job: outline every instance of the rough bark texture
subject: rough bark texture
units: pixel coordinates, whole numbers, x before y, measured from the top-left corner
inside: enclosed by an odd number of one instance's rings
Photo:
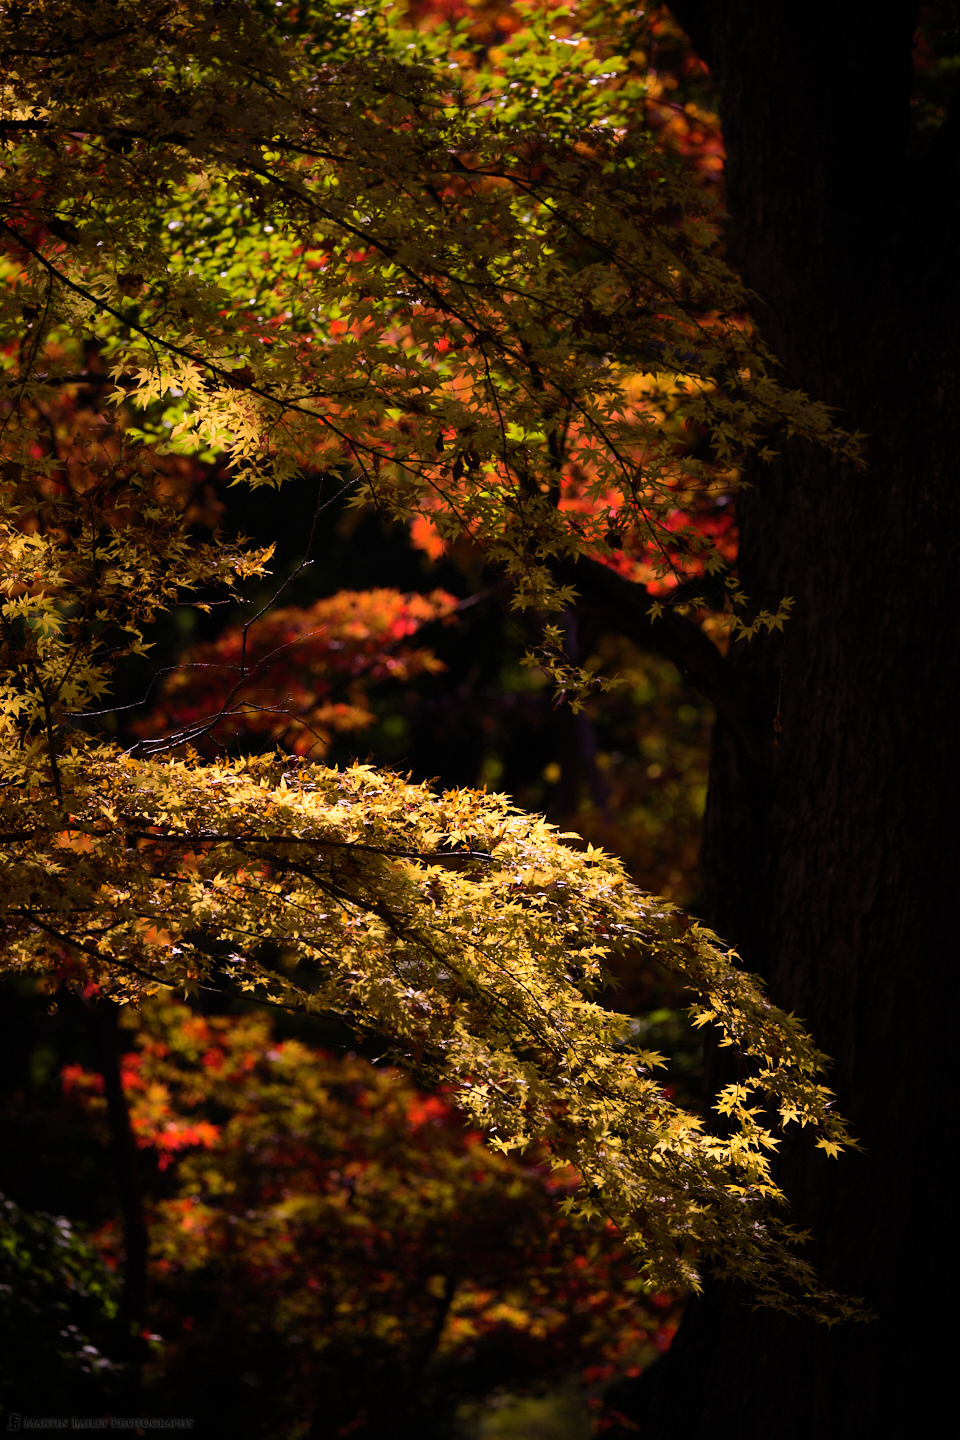
[[[768,982],[773,999],[800,1014],[835,1064],[830,1082],[866,1153],[828,1163],[803,1135],[785,1143],[778,1169],[797,1223],[816,1233],[811,1252],[830,1285],[867,1297],[880,1318],[870,1326],[826,1328],[750,1310],[736,1295],[715,1286],[688,1312],[670,1356],[623,1398],[644,1436],[777,1437],[781,1440],[925,1433],[952,1411],[947,1316],[953,1266],[947,1164],[952,1148],[957,790],[954,730],[958,713],[958,612],[950,597],[960,546],[960,415],[957,282],[958,121],[951,117],[925,153],[911,147],[909,121],[911,37],[917,5],[877,0],[676,0],[675,13],[713,69],[721,90],[732,258],[760,299],[755,313],[790,382],[840,408],[846,424],[867,433],[865,474],[798,446],[785,446],[779,463],[756,469],[741,508],[741,573],[746,591],[760,604],[796,597],[785,637],[738,646],[729,666],[738,710],[749,709],[756,740],[746,748],[721,710],[715,734],[703,857],[708,917]]]

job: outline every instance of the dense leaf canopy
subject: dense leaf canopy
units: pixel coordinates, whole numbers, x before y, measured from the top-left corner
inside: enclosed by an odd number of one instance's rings
[[[0,314],[4,358],[0,940],[5,968],[92,980],[119,998],[225,983],[281,1004],[334,1012],[389,1038],[418,1072],[456,1085],[459,1105],[504,1150],[542,1141],[583,1179],[572,1205],[616,1220],[652,1287],[698,1286],[700,1260],[749,1282],[760,1301],[834,1318],[856,1307],[821,1290],[775,1213],[773,1124],[809,1123],[830,1155],[850,1139],[817,1078],[824,1062],[797,1022],[774,1007],[714,936],[629,884],[620,864],[483,792],[443,794],[359,766],[339,773],[274,755],[227,763],[144,743],[126,754],[94,733],[118,659],[144,651],[144,627],[179,596],[261,575],[270,555],[219,538],[198,544],[164,473],[171,453],[228,455],[237,482],[278,486],[304,468],[327,473],[396,517],[425,516],[446,540],[465,532],[510,579],[517,605],[557,606],[570,601],[551,564],[585,554],[661,582],[723,568],[704,531],[675,522],[742,454],[794,433],[851,452],[822,407],[782,388],[745,312],[748,296],[718,254],[715,222],[702,193],[633,122],[637,83],[555,11],[484,69],[459,31],[418,33],[381,10],[267,6],[145,0],[103,4],[43,3],[4,6]],[[626,1021],[595,1003],[606,957],[629,947],[657,956],[697,998],[693,1013],[742,1053],[742,1079],[718,1096],[722,1134],[669,1102],[653,1075],[659,1057],[629,1047]],[[75,408],[70,426],[51,422],[53,395]],[[711,464],[690,449],[689,435],[706,436]]]

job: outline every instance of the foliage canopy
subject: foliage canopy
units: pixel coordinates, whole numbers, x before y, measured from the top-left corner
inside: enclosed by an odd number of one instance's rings
[[[119,659],[144,652],[144,627],[179,596],[229,592],[266,569],[270,554],[219,538],[198,543],[165,473],[171,454],[227,454],[237,483],[278,486],[304,468],[333,475],[393,516],[427,518],[445,540],[466,533],[510,579],[516,604],[557,609],[572,598],[550,567],[583,554],[664,584],[724,568],[703,531],[675,522],[742,454],[793,433],[853,453],[823,407],[784,388],[745,313],[748,297],[718,252],[715,221],[703,194],[633,121],[638,84],[623,61],[577,32],[568,11],[534,14],[524,39],[481,66],[463,27],[419,33],[380,7],[224,5],[211,0],[46,1],[4,6],[2,102],[3,563],[0,941],[5,969],[94,981],[119,999],[227,982],[273,1003],[334,1012],[391,1039],[398,1055],[422,1075],[455,1085],[459,1105],[502,1151],[545,1142],[558,1169],[574,1163],[583,1183],[568,1205],[615,1220],[651,1287],[698,1287],[700,1261],[750,1284],[759,1302],[834,1319],[857,1306],[823,1290],[796,1252],[769,1169],[774,1123],[812,1125],[828,1155],[851,1141],[818,1077],[825,1063],[795,1019],[777,1010],[713,935],[630,885],[619,863],[483,792],[443,794],[358,766],[341,773],[273,754],[228,763],[146,739],[126,754],[95,733]],[[629,1048],[626,1021],[595,1003],[606,957],[630,947],[656,955],[696,997],[693,1014],[742,1055],[742,1078],[718,1096],[721,1134],[670,1102],[654,1078],[659,1056]],[[785,611],[738,619],[736,579],[728,576],[733,630],[781,624]],[[74,409],[70,425],[52,423],[52,396]],[[705,436],[710,464],[686,442]]]

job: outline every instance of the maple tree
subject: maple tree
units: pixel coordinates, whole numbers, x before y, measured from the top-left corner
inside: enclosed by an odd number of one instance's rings
[[[784,386],[747,312],[749,296],[720,255],[711,195],[630,119],[643,86],[611,46],[550,11],[503,44],[494,66],[477,64],[468,27],[411,29],[381,10],[174,3],[43,3],[5,6],[2,338],[5,346],[3,654],[3,953],[6,970],[94,984],[126,1001],[213,981],[308,1011],[331,1011],[391,1040],[397,1055],[426,1079],[453,1085],[460,1108],[501,1152],[546,1144],[551,1165],[582,1177],[566,1209],[617,1225],[648,1286],[698,1289],[702,1262],[748,1283],[762,1304],[830,1319],[860,1313],[856,1302],[820,1286],[777,1210],[773,1124],[811,1126],[831,1156],[851,1140],[819,1077],[825,1062],[795,1018],[776,1007],[714,934],[630,885],[620,863],[481,791],[442,794],[361,765],[338,772],[277,753],[208,759],[162,734],[126,752],[95,728],[118,662],[145,654],[145,626],[183,594],[227,594],[266,571],[270,553],[221,534],[198,539],[166,477],[169,455],[225,455],[237,484],[280,487],[305,467],[339,474],[356,496],[450,544],[465,535],[506,576],[515,606],[568,610],[578,588],[614,586],[669,654],[694,652],[722,716],[743,733],[716,644],[682,610],[713,605],[719,631],[744,637],[780,630],[790,611],[787,590],[753,604],[729,569],[729,522],[715,518],[745,453],[769,464],[775,441],[797,438],[855,466],[860,444],[802,391]],[[629,1022],[595,1002],[608,959],[629,948],[657,958],[694,994],[693,1016],[740,1052],[742,1071],[716,1095],[721,1127],[671,1101],[655,1077],[659,1055],[626,1046]],[[567,655],[560,627],[548,623],[537,658],[576,706],[607,686]],[[82,356],[94,347],[98,401],[66,434],[51,426],[50,396],[90,385]],[[301,707],[322,726],[323,698],[311,690]],[[240,693],[225,687],[224,718]]]
[[[400,683],[443,668],[429,648],[413,648],[405,642],[427,622],[453,616],[456,599],[440,591],[430,596],[404,595],[392,590],[338,593],[309,607],[273,608],[268,616],[227,628],[214,642],[203,642],[187,651],[165,678],[157,705],[134,724],[134,731],[143,738],[142,751],[171,749],[171,744],[189,744],[202,753],[219,753],[226,739],[241,735],[247,744],[258,735],[303,755],[322,756],[333,734],[363,731],[375,721],[367,695],[369,687],[386,678]]]

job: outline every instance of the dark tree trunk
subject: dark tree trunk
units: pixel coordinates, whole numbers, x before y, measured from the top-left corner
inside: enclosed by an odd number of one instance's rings
[[[794,615],[783,637],[737,645],[728,667],[737,712],[749,708],[755,739],[747,746],[720,710],[715,735],[703,855],[707,917],[765,979],[776,1002],[801,1015],[835,1063],[830,1082],[866,1153],[828,1162],[803,1134],[784,1142],[778,1173],[798,1224],[815,1232],[810,1254],[834,1288],[865,1296],[879,1317],[873,1324],[827,1328],[750,1309],[736,1294],[716,1286],[690,1308],[671,1354],[623,1400],[647,1436],[807,1439],[926,1433],[953,1411],[946,1317],[953,1259],[948,1197],[957,947],[952,919],[957,871],[958,624],[950,594],[960,548],[960,410],[957,272],[958,121],[951,116],[926,152],[914,149],[910,134],[911,38],[918,7],[899,0],[677,0],[675,11],[719,79],[726,150],[731,256],[760,299],[755,314],[790,383],[840,408],[843,423],[867,433],[865,473],[805,447],[785,444],[777,464],[755,468],[741,506],[741,574],[746,592],[760,604],[794,596]]]
[[[149,1239],[138,1170],[135,1138],[121,1073],[121,1056],[117,1023],[119,1006],[107,997],[93,1000],[78,995],[70,997],[92,1037],[98,1070],[104,1083],[112,1165],[124,1236],[124,1278],[122,1315],[128,1351],[124,1358],[133,1373],[146,1356],[142,1337],[146,1323],[147,1301],[147,1268]]]

